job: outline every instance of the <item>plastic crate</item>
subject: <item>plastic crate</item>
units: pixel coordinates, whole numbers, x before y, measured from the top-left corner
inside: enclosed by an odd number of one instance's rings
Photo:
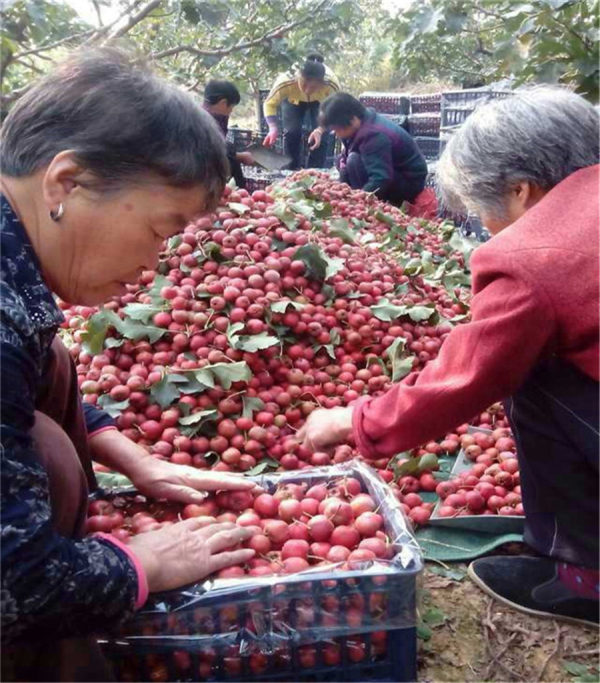
[[[443,107],[441,114],[441,129],[454,128],[461,126],[472,113],[476,109],[470,109],[450,107]]]
[[[355,461],[349,464],[254,478],[267,490],[273,490],[277,483],[305,482],[310,486],[333,478],[351,476],[360,480],[363,487],[377,502],[396,553],[393,560],[379,560],[368,567],[351,569],[319,565],[297,574],[210,581],[182,590],[152,596],[148,604],[111,639],[102,642],[104,651],[113,664],[119,680],[185,681],[189,680],[240,681],[413,681],[416,677],[416,581],[423,566],[421,553],[408,527],[399,504],[390,489],[365,464]]]
[[[414,138],[416,143],[426,160],[434,160],[439,158],[441,141],[439,137],[424,137],[418,136]]]
[[[434,94],[414,95],[410,97],[411,114],[426,113],[439,113],[441,106],[441,93]]]
[[[426,114],[416,114],[408,117],[408,130],[411,135],[416,136],[428,136],[435,137],[439,135],[440,127],[440,114],[424,113]]]
[[[371,107],[377,112],[384,114],[408,115],[410,111],[410,96],[402,93],[384,92],[365,92],[360,95],[358,99],[364,106]]]
[[[227,140],[232,143],[236,152],[242,151],[252,144],[254,136],[256,135],[256,131],[250,129],[230,128],[227,135]]]

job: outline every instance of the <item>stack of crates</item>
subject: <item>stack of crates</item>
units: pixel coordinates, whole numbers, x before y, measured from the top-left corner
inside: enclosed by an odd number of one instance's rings
[[[365,92],[360,95],[358,99],[364,106],[373,108],[377,113],[402,116],[407,116],[410,112],[410,99],[409,95],[403,93],[385,92]]]
[[[510,96],[512,91],[505,91],[482,88],[480,89],[470,89],[451,91],[442,93],[441,102],[441,128],[442,132],[450,132],[454,130],[464,123],[470,114],[479,106],[488,102],[493,99]]]

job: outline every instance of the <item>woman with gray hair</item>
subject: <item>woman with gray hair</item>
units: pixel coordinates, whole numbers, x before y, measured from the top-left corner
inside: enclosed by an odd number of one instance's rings
[[[577,95],[559,88],[539,87],[477,109],[450,142],[438,165],[438,181],[443,200],[452,207],[465,207],[479,215],[494,237],[471,255],[473,281],[472,322],[456,327],[446,339],[436,360],[406,378],[380,397],[359,399],[353,407],[313,411],[299,435],[308,447],[318,450],[353,436],[362,454],[373,459],[393,455],[439,437],[499,399],[505,401],[518,449],[525,521],[525,541],[540,555],[533,557],[487,557],[471,563],[469,574],[486,592],[516,608],[540,615],[598,624],[598,533],[599,228],[599,117],[593,106]]]
[[[125,546],[108,533],[84,538],[88,491],[96,488],[91,458],[127,475],[142,494],[189,503],[203,501],[206,490],[247,490],[255,486],[239,476],[208,473],[158,460],[117,431],[111,418],[88,404],[83,412],[73,362],[55,335],[63,319],[53,294],[73,304],[96,305],[123,291],[143,270],[154,269],[163,240],[180,231],[194,217],[213,209],[222,193],[228,173],[224,141],[213,120],[189,95],[162,80],[118,49],[81,51],[30,88],[9,113],[2,129],[0,187],[1,271],[0,288],[2,579],[3,680],[108,680],[88,642],[85,647],[61,639],[105,630],[143,605],[149,591],[161,591],[192,583],[223,567],[250,559],[254,551],[235,548],[252,533],[232,524],[203,525],[203,520],[194,518],[136,536]]]

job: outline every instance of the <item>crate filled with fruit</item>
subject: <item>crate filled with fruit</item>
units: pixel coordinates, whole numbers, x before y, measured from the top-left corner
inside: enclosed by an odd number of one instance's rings
[[[255,530],[245,545],[255,551],[255,556],[245,564],[224,569],[200,584],[182,590],[153,595],[140,613],[103,644],[121,680],[316,680],[364,680],[372,676],[378,680],[413,681],[416,667],[415,634],[417,577],[423,566],[421,554],[396,496],[371,468],[354,460],[341,465],[255,477],[262,490],[257,492],[222,492],[209,496],[204,503],[185,506],[148,501],[132,492],[95,500],[92,517],[111,517],[120,524],[112,529],[121,539],[192,516],[204,517],[207,524],[228,520]]]

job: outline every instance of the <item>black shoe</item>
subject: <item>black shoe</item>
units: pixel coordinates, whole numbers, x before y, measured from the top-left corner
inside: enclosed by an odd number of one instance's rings
[[[495,556],[482,558],[471,563],[468,568],[468,573],[472,580],[484,591],[504,604],[526,613],[597,627],[599,620],[599,601],[583,598],[574,593],[558,579],[557,562],[546,558],[526,557]]]

